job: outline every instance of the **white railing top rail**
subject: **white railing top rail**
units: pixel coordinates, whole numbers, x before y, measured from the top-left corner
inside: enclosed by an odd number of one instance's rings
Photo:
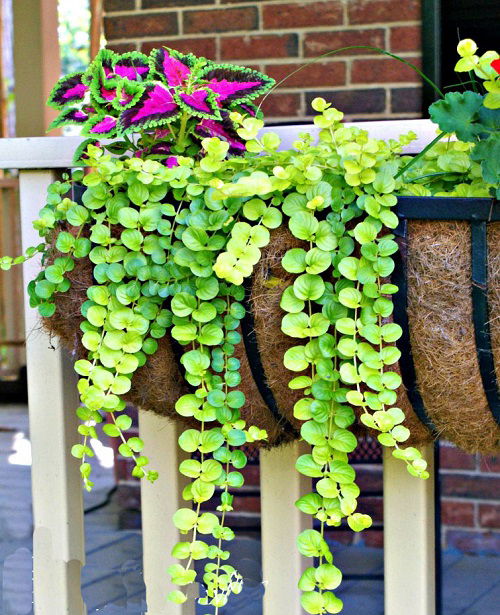
[[[0,139],[0,169],[37,169],[68,168],[72,166],[73,154],[83,139],[79,136],[67,136],[65,137],[33,137]],[[346,123],[347,126],[355,125],[367,130],[373,138],[394,138],[398,135],[406,133],[412,130],[419,136],[415,141],[405,148],[404,152],[410,154],[420,152],[436,135],[437,126],[429,120],[421,119],[414,120],[395,120]],[[314,124],[298,124],[287,126],[270,126],[264,130],[278,133],[282,140],[282,147],[291,147],[299,132],[309,132],[316,136],[319,130]]]

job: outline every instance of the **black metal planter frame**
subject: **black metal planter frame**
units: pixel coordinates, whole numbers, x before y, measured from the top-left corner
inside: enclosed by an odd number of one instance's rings
[[[489,222],[500,221],[500,202],[486,198],[412,197],[398,197],[396,211],[401,223],[394,233],[404,240],[407,235],[408,220],[453,220],[470,222],[471,232],[471,256],[472,268],[471,289],[473,309],[473,320],[479,367],[484,389],[492,415],[500,426],[500,399],[492,351],[488,304],[488,257],[487,226]],[[395,256],[396,267],[391,280],[400,288],[394,297],[394,321],[402,327],[403,334],[397,344],[402,353],[400,364],[402,379],[414,411],[423,424],[436,435],[436,429],[426,411],[416,380],[416,373],[411,350],[407,309],[407,271],[404,250],[400,250]],[[243,338],[252,374],[262,397],[286,436],[298,437],[297,431],[280,411],[272,391],[267,383],[256,336],[254,319],[248,299],[252,281],[248,279],[246,289],[246,314],[241,323]]]
[[[490,410],[496,422],[500,425],[500,399],[492,349],[488,300],[488,246],[487,231],[488,223],[500,221],[500,202],[486,198],[414,197],[398,197],[396,212],[401,222],[394,233],[405,240],[407,236],[408,220],[444,220],[469,222],[471,235],[471,292],[476,349],[482,382]],[[411,350],[407,309],[407,294],[408,290],[406,260],[404,250],[400,250],[395,256],[396,266],[391,280],[399,287],[399,291],[394,297],[394,321],[402,327],[404,333],[397,344],[402,353],[400,364],[402,379],[410,401],[417,416],[435,434],[436,430],[426,411],[416,380],[416,373]]]

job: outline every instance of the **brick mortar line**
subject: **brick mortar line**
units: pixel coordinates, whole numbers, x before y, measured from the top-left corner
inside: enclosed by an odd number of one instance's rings
[[[183,36],[184,38],[184,21],[183,12],[180,8],[176,11],[177,17],[177,21],[178,29],[179,31],[178,36]]]
[[[278,58],[254,58],[256,59],[240,58],[219,60],[228,63],[246,65],[266,65],[270,67],[285,65],[302,64],[306,67],[308,58],[299,56],[294,57]],[[119,39],[107,41],[107,46],[130,44],[134,44],[139,45],[143,43],[147,43],[156,42],[159,37],[150,37],[152,38],[130,39]],[[310,64],[327,62],[328,63],[345,63],[351,66],[350,62],[354,60],[373,60],[373,56],[340,56],[335,60],[330,60],[326,58]],[[215,39],[216,49],[220,47],[220,39]],[[171,44],[175,44],[176,38]],[[167,37],[173,40],[174,37]],[[405,83],[413,83],[411,82],[402,82]],[[182,38],[177,39],[182,41]]]
[[[220,38],[218,37],[216,37],[215,42],[215,60],[219,62],[221,61],[221,45]]]
[[[389,113],[391,112],[392,104],[392,99],[391,92],[392,88],[390,87],[384,87],[385,93],[385,98],[386,112]],[[385,83],[384,86],[386,85]]]
[[[304,116],[306,115],[307,107],[305,94],[303,91],[299,93],[299,104],[298,108],[300,116]]]
[[[166,13],[179,11],[184,12],[209,12],[207,11],[219,12],[236,8],[256,8],[262,12],[263,7],[268,6],[274,7],[279,6],[274,3],[260,2],[256,5],[250,1],[249,3],[244,3],[205,5],[189,5],[181,7],[174,7],[138,8],[115,11],[104,12],[104,16],[110,17],[117,16],[124,16],[141,14],[162,13]],[[350,22],[344,18],[343,24],[326,24],[322,27],[333,29],[349,29],[372,28],[376,27],[381,28],[390,28],[392,27],[422,25],[422,21],[418,19],[402,19],[392,22],[378,22],[362,23],[358,24]],[[284,4],[289,4],[293,2],[284,2]]]
[[[400,113],[395,112],[388,114],[385,112],[378,112],[374,113],[362,113],[344,114],[344,120],[348,122],[353,121],[363,121],[380,120],[409,119],[421,119],[422,115],[417,112]],[[265,126],[272,127],[277,123],[281,124],[290,121],[313,125],[313,116],[298,115],[294,116],[279,116],[270,115],[266,116],[267,122]],[[363,117],[363,119],[358,118]]]
[[[359,30],[364,31],[386,29],[386,28],[391,29],[387,24],[379,24],[374,26],[373,24],[360,24],[357,26],[348,26],[344,25],[315,25],[295,27],[271,28],[263,28],[258,31],[261,33],[271,33],[275,32],[292,33],[302,31],[315,34],[320,33],[328,34],[340,31],[355,31]],[[397,22],[396,27],[417,25],[404,22]]]
[[[167,39],[175,41],[187,38],[197,40],[212,39],[221,41],[228,38],[242,35],[241,31],[233,33],[224,33],[224,36],[212,33],[205,34],[193,33],[178,34],[149,36],[134,38],[106,39],[108,45],[127,44],[136,41],[142,43],[160,41],[163,39]],[[313,56],[308,56],[299,55],[295,56],[288,56],[281,58],[275,57],[248,59],[241,59],[240,62],[269,63],[283,64],[292,63],[297,63],[300,59],[305,63],[316,58]],[[319,60],[320,56],[316,56],[319,62],[326,62],[352,60],[359,60],[392,59],[388,57],[384,58],[382,55],[376,56],[365,54],[358,54],[354,55],[350,55],[328,56]],[[412,58],[419,59],[423,56],[421,51],[399,52],[399,54],[402,58],[407,60]],[[253,32],[246,31],[244,36],[253,36]]]
[[[351,56],[346,58],[345,79],[345,85],[350,87],[351,85],[352,87],[352,60]]]
[[[315,33],[323,31],[327,33],[334,31],[351,30],[390,29],[394,27],[410,26],[421,26],[422,21],[416,20],[402,20],[388,23],[384,22],[353,24],[346,24],[348,23],[330,25],[326,24],[317,26],[305,26],[285,28],[266,28],[263,26],[255,31],[266,33],[270,33],[274,31],[285,32],[296,32],[300,30],[310,31]],[[213,5],[208,5],[206,9],[200,8],[179,7],[155,8],[138,10],[134,9],[121,11],[116,11],[104,13],[104,17],[112,18],[117,17],[140,17],[141,15],[195,12],[219,12],[236,8],[255,8],[260,9],[262,5],[252,5],[245,7],[240,7],[232,4],[230,5],[218,5],[222,7],[220,9]]]
[[[300,35],[317,34],[330,34],[335,32],[326,30],[312,31],[308,29],[300,30],[278,30],[270,32],[265,32],[258,30],[236,30],[224,32],[188,32],[173,34],[153,35],[140,37],[141,40],[152,40],[166,38],[214,39],[218,39],[239,38],[243,39],[251,37],[281,37],[289,35],[297,35],[300,40]],[[406,59],[412,56],[422,56],[422,49],[403,51],[391,50],[387,44],[384,50]],[[312,58],[316,56],[304,56],[305,47],[306,41],[304,36],[303,47],[297,46],[302,57]],[[131,37],[123,37],[123,38],[107,40],[110,42],[128,42]],[[361,58],[367,57],[374,58],[373,54],[365,53],[358,53],[354,56]],[[183,30],[183,22],[179,19],[179,30]],[[376,57],[383,58],[384,54],[380,53]],[[334,54],[325,58],[334,57]],[[330,49],[332,52],[337,49]],[[391,59],[387,55],[386,59]],[[338,49],[343,49],[343,47],[339,47]],[[288,59],[293,56],[287,56]]]
[[[278,6],[281,4],[293,4],[294,0],[282,0],[278,1],[274,0],[261,0],[258,5],[267,6]],[[221,0],[215,0],[216,6],[229,6],[254,5],[255,1],[259,1],[259,0],[240,0],[230,4],[231,5],[224,4],[220,4]],[[312,4],[316,4],[320,2],[326,2],[329,0],[295,0],[298,3],[306,5]],[[346,0],[337,0],[337,2],[343,6],[347,5],[346,4]]]
[[[422,82],[388,82],[366,83],[360,83],[356,82],[349,85],[323,85],[325,86],[318,85],[285,87],[287,86],[276,88],[281,93],[296,93],[316,91],[347,91],[353,89],[384,89],[396,87],[420,87]]]
[[[468,476],[472,476],[477,477],[478,475],[483,476],[498,478],[500,478],[500,473],[496,472],[492,472],[484,470],[464,470],[453,468],[449,468],[451,469],[440,467],[440,473],[448,473],[452,475],[461,474],[465,474]]]
[[[451,531],[457,530],[471,532],[477,534],[480,532],[496,533],[500,533],[499,528],[486,527],[464,526],[451,526],[447,524],[442,526],[449,529],[452,528]]]
[[[343,16],[343,21],[346,25],[347,24],[349,23],[348,6],[348,2],[346,2],[343,0],[342,0],[342,4],[343,12],[342,10]]]
[[[332,56],[323,58],[319,58],[314,62],[311,61],[315,58],[301,56],[280,58],[274,57],[266,59],[267,58],[258,58],[256,61],[265,63],[269,65],[273,65],[294,64],[300,62],[307,64],[308,62],[311,64],[327,62],[328,63],[337,63],[356,60],[372,60],[380,58],[385,59],[380,56],[375,57],[372,55],[361,54],[359,55],[352,55]],[[421,53],[410,52],[410,55],[405,57],[406,60],[413,58],[414,59],[420,59]]]
[[[498,499],[473,498],[468,498],[463,496],[443,495],[442,494],[441,499],[444,500],[451,501],[459,503],[473,503],[473,504],[477,503],[478,505],[482,504],[495,505],[500,505],[500,500]]]
[[[256,0],[240,0],[236,2],[229,4],[220,4],[220,0],[215,0],[215,5],[198,5],[201,6],[206,6],[209,8],[213,6],[229,7],[235,6],[241,8],[245,6],[255,6],[255,1],[259,2],[259,6],[268,6],[275,7],[281,4],[293,4],[294,0],[282,0],[280,2],[276,2],[276,0]],[[295,0],[298,3],[306,5],[316,4],[320,2],[326,2],[329,0]],[[345,6],[345,0],[336,0],[344,6]]]

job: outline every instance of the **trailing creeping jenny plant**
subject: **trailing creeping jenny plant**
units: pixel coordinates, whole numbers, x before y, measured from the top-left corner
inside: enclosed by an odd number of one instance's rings
[[[44,241],[19,258],[0,258],[3,270],[42,252],[42,272],[28,285],[31,302],[45,319],[55,314],[57,298],[70,289],[69,274],[81,259],[92,264],[93,280],[82,307],[81,341],[86,353],[75,362],[81,403],[79,409],[81,442],[73,447],[86,489],[92,489],[89,439],[97,438],[96,425],[105,421],[103,433],[120,440],[119,453],[134,460],[133,476],[153,481],[157,478],[138,437],[125,436],[132,420],[123,412],[134,374],[158,350],[158,340],[169,334],[181,347],[181,363],[190,392],[179,397],[174,407],[182,420],[191,422],[179,438],[179,447],[195,456],[180,463],[179,471],[192,480],[182,493],[187,504],[175,513],[173,522],[187,539],[173,546],[172,555],[182,562],[168,568],[173,582],[182,588],[197,581],[205,587],[199,602],[216,614],[243,585],[239,572],[225,563],[229,556],[224,544],[235,536],[225,521],[233,506],[231,490],[242,486],[246,458],[241,446],[266,440],[266,431],[241,419],[246,402],[235,349],[242,341],[238,328],[244,314],[245,285],[275,229],[285,226],[300,246],[285,251],[281,267],[295,277],[281,296],[282,331],[294,341],[282,360],[291,374],[289,388],[302,393],[293,414],[302,423],[301,434],[312,450],[296,460],[297,471],[314,479],[314,489],[297,500],[298,508],[315,519],[317,529],[305,530],[298,538],[298,551],[314,560],[299,580],[304,611],[313,614],[341,612],[343,605],[333,592],[342,579],[325,536],[325,528],[346,522],[355,532],[371,526],[370,516],[356,512],[359,491],[349,457],[358,444],[351,428],[358,417],[415,477],[428,478],[426,463],[417,449],[404,444],[410,436],[396,402],[401,379],[393,367],[401,355],[395,344],[402,329],[392,321],[392,296],[399,289],[389,281],[398,247],[392,232],[398,223],[395,194],[446,191],[461,177],[475,195],[493,188],[480,179],[482,162],[484,179],[492,184],[487,149],[496,147],[491,131],[492,114],[477,107],[479,99],[459,101],[449,94],[433,108],[441,129],[450,132],[448,106],[462,105],[462,123],[474,104],[473,131],[449,149],[430,150],[415,164],[400,153],[415,135],[385,142],[370,138],[363,129],[342,125],[342,114],[321,98],[313,100],[319,137],[316,144],[309,134],[301,134],[291,150],[279,151],[280,137],[270,132],[262,135],[263,121],[252,101],[270,89],[274,81],[254,70],[221,64],[162,48],[149,54],[100,52],[87,71],[60,79],[48,101],[61,112],[53,127],[76,122],[88,138],[75,155],[81,169],[50,186],[47,201],[35,225]],[[480,104],[498,104],[498,77],[485,64],[478,59],[472,46],[462,46],[465,69],[485,71],[488,94]],[[219,488],[218,516],[201,510]],[[80,204],[67,195],[75,181],[86,187]],[[185,602],[187,596],[180,588],[168,596],[174,602]],[[200,579],[194,566],[196,560],[207,561]],[[463,161],[473,147],[473,166]],[[203,536],[213,536],[210,546]]]

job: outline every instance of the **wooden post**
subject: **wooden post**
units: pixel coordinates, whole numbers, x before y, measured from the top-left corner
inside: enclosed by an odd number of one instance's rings
[[[7,105],[6,89],[5,68],[4,44],[2,40],[0,47],[0,137],[4,138],[8,136]],[[3,0],[0,4],[0,31],[4,35],[6,26],[5,25],[4,7]]]
[[[13,5],[14,33],[14,62],[15,82],[16,136],[44,136],[49,125],[59,112],[46,106],[46,101],[52,88],[60,76],[61,69],[57,29],[58,25],[57,0],[14,0]],[[61,134],[56,129],[51,135]]]
[[[424,447],[423,454],[429,465],[430,478],[425,481],[409,476],[403,461],[395,459],[388,450],[384,449],[384,560],[385,582],[385,615],[435,615],[435,546],[434,493],[434,450],[432,444]]]
[[[91,19],[90,26],[90,58],[92,61],[100,49],[102,32],[103,12],[103,4],[102,0],[90,0]]]
[[[139,411],[140,434],[145,443],[145,453],[150,460],[150,468],[160,473],[158,479],[153,485],[144,479],[141,484],[143,548],[144,566],[144,578],[146,589],[147,615],[195,615],[194,594],[189,595],[189,600],[181,605],[167,601],[167,596],[170,591],[180,588],[169,583],[167,570],[169,566],[176,562],[171,555],[171,549],[180,539],[180,534],[173,524],[172,517],[178,508],[189,507],[190,503],[183,500],[181,494],[187,480],[178,471],[179,464],[187,455],[179,448],[177,440],[180,433],[178,426],[168,419],[146,411]]]
[[[268,451],[262,451],[260,457],[261,483],[261,529],[263,581],[266,590],[263,597],[264,615],[276,615],[286,611],[287,615],[302,615],[303,611],[300,604],[300,592],[297,587],[298,580],[307,566],[307,560],[298,552],[295,541],[300,532],[311,527],[311,520],[295,507],[296,499],[311,491],[311,479],[299,474],[295,468],[296,459],[311,450],[304,442],[296,442],[288,446]]]
[[[81,596],[80,573],[85,560],[82,491],[77,460],[70,455],[71,446],[78,442],[76,410],[78,399],[75,375],[69,358],[60,348],[52,349],[50,340],[42,330],[36,310],[31,309],[27,297],[25,303],[25,318],[27,334],[27,355],[30,433],[32,448],[32,483],[34,526],[33,546],[34,560],[34,615],[60,614],[65,615],[86,615],[86,609]],[[20,186],[23,250],[41,241],[32,226],[34,213],[44,202],[47,186],[55,179],[52,171],[20,171]],[[24,264],[24,286],[38,273],[40,264],[34,259]]]

